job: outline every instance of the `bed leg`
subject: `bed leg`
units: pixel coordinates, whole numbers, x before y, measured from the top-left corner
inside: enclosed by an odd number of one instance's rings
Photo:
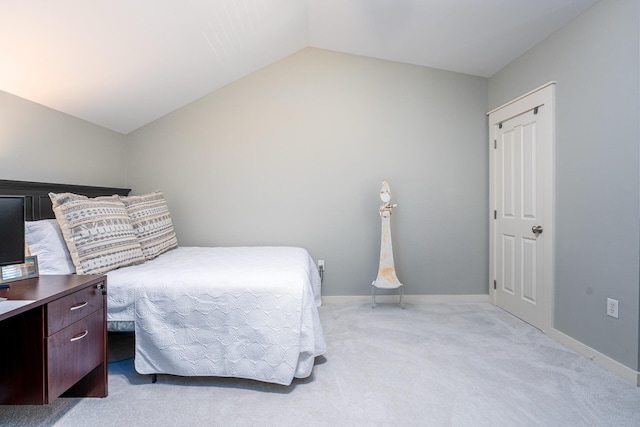
[[[156,383],[157,381],[157,374],[151,374],[151,379],[152,383]]]

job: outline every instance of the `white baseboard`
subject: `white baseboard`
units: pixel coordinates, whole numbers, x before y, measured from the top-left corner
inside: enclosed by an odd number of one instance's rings
[[[609,371],[635,386],[640,386],[640,372],[634,370],[582,343],[555,329],[551,329],[548,333],[549,336],[563,345],[576,352],[583,355],[602,368]]]
[[[468,302],[489,302],[489,294],[479,295],[403,295],[403,303],[413,303],[436,302],[459,302],[463,303]],[[325,303],[362,302],[363,303],[372,302],[371,295],[367,296],[322,296],[322,302]],[[390,303],[399,303],[399,295],[376,295],[376,302],[385,304]]]

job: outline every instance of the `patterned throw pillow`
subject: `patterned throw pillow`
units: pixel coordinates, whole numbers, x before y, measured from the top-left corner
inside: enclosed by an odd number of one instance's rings
[[[91,199],[84,196],[68,193],[55,194],[50,192],[54,212],[74,264],[77,274],[100,274],[125,266],[141,263],[145,261],[140,244],[131,224],[126,208],[117,195],[108,197],[99,197]]]
[[[144,256],[148,260],[154,259],[161,254],[178,247],[178,243],[167,204],[161,191],[157,191],[149,194],[137,196],[121,197],[120,199],[125,205],[133,227],[139,239]]]

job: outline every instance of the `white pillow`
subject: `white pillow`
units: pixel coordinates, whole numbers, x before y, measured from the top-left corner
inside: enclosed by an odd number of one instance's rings
[[[45,275],[50,274],[71,274],[75,273],[75,268],[60,229],[55,218],[50,220],[30,221],[25,221],[25,240],[32,255],[38,256],[38,264],[39,274]]]

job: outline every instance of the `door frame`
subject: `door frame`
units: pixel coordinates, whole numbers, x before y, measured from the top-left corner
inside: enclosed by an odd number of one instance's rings
[[[489,190],[490,202],[489,221],[490,225],[489,240],[490,257],[489,280],[489,299],[496,306],[496,293],[494,289],[494,282],[497,278],[496,265],[495,223],[494,212],[497,208],[496,203],[496,151],[494,142],[497,138],[497,130],[500,123],[539,107],[549,109],[549,124],[543,137],[549,142],[542,147],[542,154],[545,158],[543,186],[544,207],[543,212],[544,233],[545,237],[543,245],[544,256],[543,279],[544,295],[542,301],[543,307],[543,316],[542,331],[546,333],[553,327],[555,252],[555,91],[556,81],[551,81],[503,105],[488,112],[489,121],[490,177],[490,186]]]

